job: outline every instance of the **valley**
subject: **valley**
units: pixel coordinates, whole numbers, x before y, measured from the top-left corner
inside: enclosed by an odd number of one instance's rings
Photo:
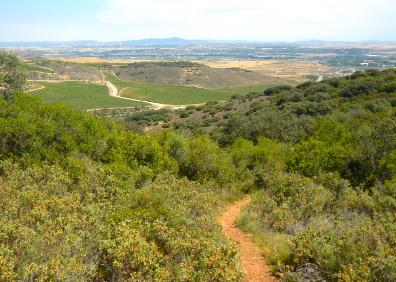
[[[9,281],[51,280],[114,281],[394,281],[395,252],[396,118],[396,71],[394,67],[376,66],[372,68],[344,61],[338,66],[344,49],[339,50],[332,63],[325,63],[326,59],[227,59],[220,56],[214,60],[173,60],[130,60],[120,58],[53,57],[47,53],[38,56],[25,53],[22,57],[0,51],[0,225],[0,280]],[[303,56],[308,56],[316,47],[311,45]]]
[[[216,101],[226,101],[232,96],[241,93],[247,94],[252,91],[262,91],[269,87],[278,83],[282,80],[246,70],[235,68],[216,69],[201,64],[185,62],[141,62],[137,64],[81,63],[73,63],[65,61],[43,61],[31,60],[26,63],[27,74],[29,81],[27,88],[34,95],[42,97],[48,102],[63,102],[67,105],[77,109],[93,110],[125,107],[131,109],[131,106],[148,106],[156,109],[165,108],[177,109]],[[68,86],[72,86],[77,83],[84,84],[85,88],[70,87],[69,92],[55,95],[51,95],[53,88],[64,89]],[[99,85],[107,85],[109,89],[109,95],[113,97],[103,98]],[[91,95],[95,92],[100,99],[93,101],[97,99]],[[294,83],[286,79],[284,83]],[[116,87],[117,95],[113,95]],[[39,89],[36,94],[34,89]],[[118,98],[120,101],[111,98]]]
[[[191,106],[199,106],[209,102],[227,102],[232,96],[263,92],[265,89],[278,85],[289,85],[293,86],[306,81],[319,81],[330,78],[345,76],[370,67],[379,69],[395,66],[396,50],[393,44],[304,42],[288,43],[237,43],[203,42],[200,46],[195,42],[186,42],[178,40],[168,40],[166,46],[160,45],[165,43],[131,42],[120,43],[121,47],[114,43],[105,43],[101,44],[93,42],[78,43],[68,42],[59,47],[50,43],[44,47],[21,46],[18,51],[25,59],[25,71],[30,82],[27,86],[27,90],[38,89],[37,95],[49,102],[63,102],[77,109],[94,110],[97,114],[101,108],[107,114],[118,116],[122,113],[140,111],[144,109],[181,109]],[[87,95],[69,88],[71,95],[51,95],[51,90],[40,89],[46,87],[53,88],[57,86],[47,84],[54,81],[67,82],[64,86],[71,85],[72,81],[89,84],[105,85],[108,81],[117,88],[119,98],[113,97],[103,98],[100,87],[87,86]],[[100,102],[89,102],[94,91],[98,97],[102,97]],[[142,55],[151,53],[156,55],[152,57]]]

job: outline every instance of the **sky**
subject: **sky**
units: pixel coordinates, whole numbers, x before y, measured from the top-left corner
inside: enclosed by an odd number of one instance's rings
[[[189,39],[240,40],[265,41],[292,41],[313,39],[335,41],[360,41],[369,40],[396,41],[396,0],[0,0],[0,41],[58,41],[81,40],[113,41],[152,38],[179,37]]]

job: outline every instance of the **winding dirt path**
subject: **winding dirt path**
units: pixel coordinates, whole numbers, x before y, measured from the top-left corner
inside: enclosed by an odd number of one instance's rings
[[[38,91],[47,88],[45,86],[41,86],[33,89],[27,90],[24,92],[27,93]]]
[[[236,220],[241,212],[251,201],[251,197],[246,197],[246,198],[233,204],[220,216],[219,221],[223,228],[223,231],[226,237],[239,243],[241,261],[244,272],[244,282],[254,282],[258,281],[263,282],[268,282],[277,281],[276,278],[272,277],[268,266],[258,251],[249,237],[236,226]]]
[[[127,100],[144,103],[148,104],[152,106],[154,110],[158,110],[164,108],[169,105],[156,103],[148,101],[141,100],[125,97],[121,96],[116,86],[112,83],[108,81],[106,81],[106,85],[109,90],[109,95],[116,98]]]
[[[145,103],[151,106],[154,110],[167,109],[174,110],[187,108],[189,106],[196,106],[205,105],[203,104],[195,104],[181,105],[165,104],[157,103],[149,101],[136,99],[121,96],[118,89],[117,88],[114,84],[109,81],[106,81],[105,84],[109,90],[109,94],[110,96],[122,99],[127,100],[138,102]]]

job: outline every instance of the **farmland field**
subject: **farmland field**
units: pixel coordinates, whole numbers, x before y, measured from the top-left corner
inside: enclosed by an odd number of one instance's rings
[[[306,81],[308,75],[317,74],[324,74],[332,71],[332,68],[316,62],[296,60],[262,60],[258,61],[236,60],[232,60],[228,61],[204,61],[199,63],[215,68],[221,69],[228,68],[238,68],[251,71],[282,80],[280,83],[288,81],[298,83]]]
[[[146,83],[138,83],[122,81],[111,75],[107,75],[107,79],[113,83],[120,91],[121,96],[135,99],[167,104],[180,105],[205,103],[211,101],[223,101],[227,100],[232,96],[236,94],[247,94],[252,89],[261,89],[263,90],[270,86],[260,85],[256,87],[242,87],[217,90],[185,86],[175,86],[161,85]]]
[[[84,110],[100,108],[129,107],[139,106],[145,104],[132,101],[124,100],[108,96],[108,89],[104,86],[79,82],[63,82],[61,83],[39,83],[46,87],[45,88],[31,93],[32,95],[40,97],[47,103],[62,103],[71,108],[78,110]]]

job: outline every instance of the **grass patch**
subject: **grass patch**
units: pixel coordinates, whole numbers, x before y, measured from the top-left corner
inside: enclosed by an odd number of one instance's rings
[[[183,86],[169,86],[146,83],[139,83],[122,81],[111,75],[107,75],[107,79],[110,81],[120,89],[123,89],[121,95],[125,97],[159,103],[181,105],[205,103],[211,101],[224,101],[229,100],[230,97],[234,95],[235,92],[223,90],[214,90],[202,88]]]
[[[257,213],[253,211],[248,208],[248,209],[242,212],[238,218],[237,225],[245,232],[251,235],[254,242],[257,247],[262,255],[270,266],[272,266],[272,271],[275,272],[278,268],[278,264],[284,262],[290,255],[291,250],[287,241],[292,237],[286,234],[274,232],[270,230],[267,226],[260,221],[260,217]]]
[[[61,103],[75,110],[84,110],[100,108],[125,107],[129,107],[146,105],[142,103],[115,98],[109,96],[107,87],[99,85],[77,82],[63,82],[59,83],[39,83],[46,87],[46,88],[31,93],[32,95],[40,97],[47,103]]]

